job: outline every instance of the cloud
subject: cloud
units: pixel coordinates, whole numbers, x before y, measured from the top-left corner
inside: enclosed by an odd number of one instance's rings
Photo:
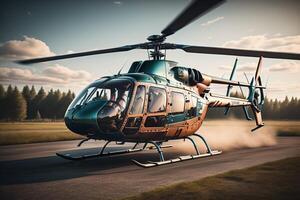
[[[272,86],[267,86],[267,92],[276,93],[283,93],[287,94],[291,91],[296,92],[300,91],[300,86],[295,84],[292,84],[288,85],[285,83],[275,83],[277,84],[272,84]]]
[[[300,62],[298,61],[285,61],[278,63],[269,66],[265,66],[263,63],[263,69],[265,69],[269,71],[270,72],[283,72],[281,71],[290,72],[298,72],[300,69]],[[248,63],[246,63],[238,64],[237,69],[238,72],[255,72],[256,68],[258,63],[250,62]],[[219,67],[220,70],[225,71],[231,71],[233,67],[234,66],[225,65],[223,65]]]
[[[55,77],[63,79],[72,80],[87,80],[91,78],[91,74],[86,71],[82,70],[72,70],[66,67],[57,64],[53,66],[47,68],[41,73],[48,76]]]
[[[220,17],[218,17],[212,20],[210,20],[206,22],[201,24],[203,26],[207,26],[222,20],[225,18],[222,16]]]
[[[272,65],[269,67],[268,67],[270,72],[280,72],[284,71],[291,72],[295,72],[299,71],[300,67],[300,62],[298,61],[286,61]]]
[[[34,72],[28,69],[9,67],[0,67],[0,82],[5,83],[9,83],[32,84],[55,85],[66,84],[78,84],[80,83],[85,84],[91,80],[91,74],[85,71],[81,70],[72,70],[66,67],[59,65],[55,65],[45,69],[41,72]]]
[[[300,53],[300,35],[288,36],[283,36],[279,34],[276,34],[271,36],[269,35],[256,35],[243,37],[237,40],[234,40],[226,42],[223,46],[225,47],[236,48],[248,49],[265,50],[272,51],[291,52],[295,52]]]
[[[236,71],[237,69],[237,71],[248,72],[254,72],[256,70],[257,64],[257,63],[252,62],[250,63],[245,63],[239,64],[238,62],[237,67]],[[223,65],[219,67],[220,70],[229,71],[231,71],[233,67],[234,66]]]
[[[123,3],[124,2],[118,1],[117,1],[112,2],[116,5],[121,6]]]
[[[2,44],[0,44],[0,58],[5,59],[25,59],[38,57],[51,56],[55,55],[50,49],[45,42],[42,41],[37,39],[25,36],[24,36],[23,40],[11,40],[6,42]]]

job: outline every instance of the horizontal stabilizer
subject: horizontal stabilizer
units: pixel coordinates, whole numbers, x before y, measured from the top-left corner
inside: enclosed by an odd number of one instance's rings
[[[235,86],[247,87],[251,87],[251,84],[245,83],[246,82],[234,81],[230,80],[216,77],[212,77],[211,75],[212,80],[211,83],[214,84],[221,84]],[[258,88],[267,89],[263,86],[257,85],[259,86],[255,86]]]

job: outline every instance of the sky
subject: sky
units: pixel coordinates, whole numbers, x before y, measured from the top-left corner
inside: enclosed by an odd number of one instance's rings
[[[26,84],[38,87],[42,86],[47,90],[51,88],[58,89],[65,91],[69,89],[77,93],[89,83],[102,76],[115,74],[123,67],[122,72],[126,72],[133,61],[148,59],[147,52],[143,50],[98,55],[23,66],[13,62],[14,60],[55,55],[120,46],[144,42],[149,35],[158,34],[183,10],[190,0],[167,0],[163,1],[155,0],[90,0],[86,1],[70,0],[53,1],[45,0],[41,1],[1,0],[0,15],[0,83],[6,86],[10,84],[21,87]],[[225,3],[195,21],[168,38],[166,42],[204,46],[226,47],[300,53],[300,1],[294,0],[254,0],[250,1],[234,0],[227,0]],[[287,96],[300,97],[300,62],[291,60],[271,59],[264,58],[262,75],[263,83],[267,85],[267,97],[283,99]],[[181,50],[169,50],[167,54],[167,59],[177,61],[180,66],[194,67],[204,73],[219,77],[228,78],[236,56],[211,55],[187,53]],[[254,73],[259,58],[239,57],[235,80],[246,81],[244,73],[250,78]],[[210,90],[215,93],[224,93],[224,87],[215,86]]]

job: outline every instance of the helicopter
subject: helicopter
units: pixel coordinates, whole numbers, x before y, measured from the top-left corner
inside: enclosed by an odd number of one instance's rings
[[[262,62],[263,58],[293,59],[300,60],[300,54],[283,52],[277,52],[213,47],[168,43],[164,42],[168,37],[192,22],[225,2],[224,0],[194,0],[158,35],[152,35],[147,38],[147,42],[113,48],[96,50],[69,54],[16,61],[21,64],[28,64],[109,53],[122,52],[139,49],[150,51],[149,60],[133,62],[127,73],[120,73],[110,76],[105,76],[89,84],[70,104],[65,114],[64,120],[67,128],[76,133],[87,137],[79,143],[78,147],[88,140],[105,140],[106,142],[98,153],[78,156],[64,153],[56,153],[60,157],[70,160],[81,160],[96,157],[102,157],[156,149],[160,160],[143,163],[136,160],[131,160],[137,165],[145,168],[152,167],[221,154],[220,150],[212,150],[204,137],[196,132],[201,126],[209,109],[213,107],[225,107],[225,116],[231,107],[241,107],[245,114],[246,119],[252,120],[248,112],[248,107],[252,110],[257,126],[251,130],[254,131],[264,126],[262,115],[262,109],[264,102],[264,88],[261,78]],[[252,57],[258,57],[259,60],[254,77],[249,82],[234,81],[234,76],[237,66],[237,59],[235,62],[229,79],[225,79],[207,75],[196,69],[184,66],[179,66],[177,62],[166,59],[166,50],[175,50],[178,49],[191,53],[228,55]],[[179,139],[190,140],[197,154],[181,156],[177,158],[165,160],[162,149],[171,147],[171,145],[163,145],[166,141]],[[122,145],[129,142],[135,144],[132,148],[125,150],[105,152],[106,147],[112,142]],[[229,96],[233,86],[249,89],[247,97],[241,98]],[[209,89],[212,84],[228,85],[226,95],[213,94]],[[194,138],[200,139],[206,147],[206,153],[200,153]],[[136,148],[142,143],[142,147]]]

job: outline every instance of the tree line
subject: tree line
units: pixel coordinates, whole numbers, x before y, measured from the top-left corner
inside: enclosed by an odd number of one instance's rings
[[[266,97],[264,103],[262,110],[262,113],[263,119],[272,120],[299,120],[300,118],[300,98],[295,97],[289,98],[286,96],[285,100],[281,101],[277,99],[270,99]],[[213,108],[208,111],[208,113],[207,117],[210,119],[219,119],[224,118],[224,113],[225,109],[223,108]],[[246,118],[243,110],[242,107],[231,107],[227,116],[240,119]],[[231,94],[231,96],[236,97],[240,97],[241,99],[241,95],[237,92]],[[254,117],[250,108],[248,108],[248,112],[251,118],[255,118]]]
[[[21,93],[17,87],[12,87],[10,84],[5,91],[4,86],[0,84],[0,120],[15,121],[27,120],[48,119],[62,119],[66,110],[68,106],[74,98],[75,94],[69,90],[68,92],[61,92],[59,89],[55,90],[51,89],[49,92],[45,92],[42,86],[37,93],[34,86],[24,86]]]
[[[24,86],[22,91],[20,92],[17,87],[8,86],[6,90],[4,88],[0,83],[0,120],[14,121],[48,119],[62,119],[67,108],[74,98],[75,94],[69,90],[68,92],[61,92],[59,89],[55,90],[52,89],[46,93],[42,86],[37,93],[34,86]],[[295,97],[290,98],[286,97],[283,101],[265,98],[265,101],[262,114],[264,119],[277,120],[300,120],[300,99]],[[213,108],[209,109],[207,119],[220,119],[224,118],[224,108]],[[244,113],[241,107],[234,108],[230,108],[228,115],[235,118],[242,119],[245,117]],[[231,96],[240,97],[238,92],[231,94]],[[252,111],[250,109],[248,114],[252,115]]]

